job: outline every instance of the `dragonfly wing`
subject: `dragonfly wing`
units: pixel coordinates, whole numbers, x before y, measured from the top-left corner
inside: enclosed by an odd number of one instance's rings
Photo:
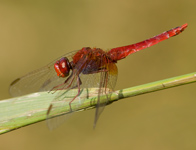
[[[63,82],[59,85],[54,88],[52,92],[54,91],[56,95],[51,104],[48,110],[47,117],[47,123],[50,130],[51,128],[51,130],[56,128],[69,118],[70,114],[73,114],[73,111],[78,109],[83,103],[85,99],[87,96],[87,92],[85,93],[83,89],[87,87],[81,85],[83,85],[81,78],[82,74],[78,71],[85,65],[88,65],[87,61],[87,56],[84,55],[78,62],[75,66],[73,71],[71,75]],[[71,104],[71,110],[70,107],[70,103],[73,99],[73,101]]]
[[[77,76],[73,75],[67,80],[67,82],[63,84],[62,83],[52,91],[50,92],[55,92],[53,93],[57,95],[55,97],[52,101],[48,109],[47,116],[47,124],[50,130],[52,130],[56,128],[60,125],[67,119],[68,119],[71,114],[73,114],[70,109],[69,104],[70,101],[74,98],[78,91],[77,87],[75,90],[75,86],[77,83]],[[76,98],[76,99],[77,100],[79,97]],[[65,111],[66,110],[68,111]]]
[[[114,92],[114,90],[116,83],[117,79],[118,71],[117,67],[115,63],[109,63],[105,65],[106,71],[104,72],[100,72],[100,79],[99,86],[98,97],[96,109],[94,123],[94,128],[95,128],[97,121],[100,115],[103,111],[105,107],[109,102],[112,92]],[[102,99],[101,99],[104,94],[106,96]]]
[[[76,51],[64,55],[56,59],[47,65],[39,69],[33,71],[17,79],[12,82],[9,89],[10,95],[15,96],[19,96],[36,92],[43,91],[50,91],[55,85],[59,85],[61,83],[66,79],[64,78],[59,78],[56,73],[54,67],[54,63],[58,60],[63,57],[66,57],[70,60],[68,61],[72,61],[72,57],[76,52]]]
[[[115,64],[111,63],[112,64],[107,64],[107,77],[105,72],[100,72],[89,74],[84,74],[79,72],[79,69],[81,72],[82,65],[84,68],[89,65],[92,61],[87,61],[87,57],[89,56],[83,56],[78,62],[75,67],[73,71],[73,75],[63,84],[54,89],[58,90],[54,93],[58,95],[52,100],[50,108],[49,106],[48,117],[47,122],[49,129],[54,129],[60,125],[65,121],[73,114],[74,110],[78,110],[78,109],[84,102],[87,98],[97,96],[98,102],[96,110],[95,123],[97,122],[98,117],[101,113],[108,102],[110,94],[113,90],[115,86],[116,82],[117,74],[117,68]],[[78,93],[79,91],[80,92],[79,94],[74,100],[71,104],[72,112],[70,112],[70,108],[69,104]],[[107,95],[108,98],[103,100],[104,101],[100,101],[100,97],[104,95]],[[80,79],[80,83],[78,87],[78,79]],[[89,89],[94,89],[90,92],[89,94]],[[67,110],[67,112],[64,111]],[[93,100],[92,103],[93,105]]]

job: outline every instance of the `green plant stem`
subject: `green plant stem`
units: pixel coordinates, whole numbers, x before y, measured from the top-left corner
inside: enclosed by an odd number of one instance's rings
[[[50,94],[47,92],[38,92],[40,93],[35,93],[23,96],[0,101],[0,134],[2,134],[24,126],[26,126],[46,119],[46,113],[49,105],[56,95],[56,93]],[[125,89],[119,90],[111,94],[110,102],[118,101],[119,100],[125,98],[134,96],[165,89],[182,85],[191,83],[196,81],[196,72],[192,73],[167,79],[154,82],[138,86]],[[77,100],[74,100],[72,104],[72,111],[83,111],[83,110],[95,108],[96,104],[97,96],[97,89],[83,89],[80,96],[80,99],[83,99],[83,103],[79,106]],[[56,116],[63,113],[69,113],[70,111],[69,105],[62,108],[55,107],[56,111],[53,112]],[[103,100],[107,97],[103,95],[100,99],[100,101],[105,101]],[[77,89],[71,91],[77,93]],[[67,98],[68,101],[71,98]],[[63,110],[57,110],[61,108]]]

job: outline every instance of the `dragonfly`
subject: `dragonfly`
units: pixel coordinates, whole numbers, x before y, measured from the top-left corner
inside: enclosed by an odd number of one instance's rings
[[[31,72],[13,81],[10,86],[9,91],[12,96],[19,96],[23,95],[37,92],[42,91],[49,91],[49,93],[56,93],[57,91],[57,96],[53,99],[48,109],[47,114],[48,118],[53,117],[52,112],[55,107],[57,102],[64,99],[69,92],[65,92],[73,90],[71,89],[76,89],[77,93],[70,98],[66,103],[62,103],[62,107],[68,104],[70,108],[70,112],[72,112],[72,102],[76,99],[80,99],[80,94],[82,89],[87,88],[98,88],[97,97],[96,109],[95,113],[94,126],[96,125],[98,119],[104,108],[109,102],[109,96],[104,101],[100,102],[100,98],[102,95],[110,95],[114,90],[117,80],[118,70],[116,65],[117,61],[123,59],[129,55],[136,52],[154,45],[162,41],[179,34],[189,25],[186,23],[181,26],[171,29],[149,39],[139,42],[135,44],[124,46],[110,49],[109,51],[105,51],[99,48],[95,48],[85,47],[79,50],[68,53],[56,59],[47,65],[41,68]],[[81,99],[80,104],[83,103]]]

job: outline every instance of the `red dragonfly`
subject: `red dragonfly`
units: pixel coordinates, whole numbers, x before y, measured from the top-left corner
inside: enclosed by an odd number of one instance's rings
[[[70,101],[63,105],[69,105],[71,111],[72,111],[71,107],[72,103],[75,99],[80,97],[80,93],[82,89],[87,88],[98,88],[98,96],[94,124],[95,125],[100,114],[103,110],[104,106],[109,102],[109,98],[102,103],[100,103],[100,96],[111,93],[114,89],[117,79],[118,70],[116,65],[117,61],[122,59],[131,54],[156,44],[171,37],[179,34],[186,28],[188,24],[184,24],[183,26],[177,27],[158,35],[138,43],[126,46],[119,47],[111,49],[110,51],[106,52],[99,48],[95,48],[85,47],[78,51],[76,51],[66,54],[50,63],[44,67],[29,73],[17,79],[11,83],[10,88],[10,92],[12,96],[18,96],[22,95],[36,92],[41,91],[50,91],[59,92],[58,96],[52,101],[48,109],[47,116],[52,117],[51,113],[57,101],[65,99],[66,92],[74,88],[78,89],[77,92]],[[106,88],[111,90],[106,90]]]

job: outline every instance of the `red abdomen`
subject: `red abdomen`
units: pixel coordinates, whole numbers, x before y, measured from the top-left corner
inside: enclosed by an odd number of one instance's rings
[[[138,43],[126,46],[114,48],[112,49],[107,53],[110,58],[114,61],[116,61],[122,59],[131,54],[146,48],[154,45],[158,43],[171,37],[179,34],[186,28],[188,24],[184,24],[184,25],[172,29],[156,36],[143,41]]]

